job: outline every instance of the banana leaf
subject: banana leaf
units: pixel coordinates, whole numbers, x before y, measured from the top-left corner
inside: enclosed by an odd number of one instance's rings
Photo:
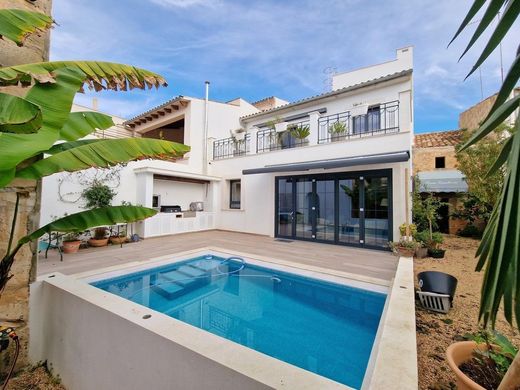
[[[40,108],[36,105],[29,102],[22,98],[4,93],[0,93],[0,132],[23,134],[28,134],[37,132],[42,127],[42,114]]]
[[[19,82],[23,84],[30,84],[34,82],[47,83],[51,83],[55,81],[54,72],[59,69],[72,67],[80,69],[86,76],[85,81],[89,88],[98,91],[105,89],[116,90],[124,90],[137,88],[142,89],[163,86],[167,86],[165,79],[156,73],[129,65],[108,62],[92,61],[54,61],[20,65],[10,67],[0,68],[0,86],[5,85],[11,85]]]
[[[75,141],[97,130],[104,130],[114,125],[112,118],[108,115],[96,112],[90,112],[74,112],[70,113],[68,119],[60,130],[59,138],[62,140],[71,141]]]
[[[22,46],[26,37],[31,34],[45,31],[52,27],[53,21],[51,17],[41,13],[15,9],[0,9],[0,38],[6,38],[14,42],[19,46]]]
[[[63,152],[67,150],[75,148],[92,143],[103,141],[106,141],[103,139],[99,139],[95,138],[97,139],[88,139],[73,141],[65,142],[56,144],[51,148],[48,150],[44,151],[44,154],[54,155],[55,154]]]
[[[22,245],[30,241],[38,238],[46,233],[55,232],[67,233],[68,232],[80,232],[93,227],[111,225],[118,223],[133,222],[145,219],[154,216],[157,212],[156,210],[140,206],[108,206],[72,214],[56,220],[44,226],[19,240],[17,245]]]
[[[48,149],[59,139],[59,131],[68,119],[74,96],[84,81],[84,75],[80,70],[64,68],[56,71],[56,82],[52,84],[35,84],[27,93],[25,100],[38,106],[42,113],[43,127],[35,134],[16,134],[0,133],[0,171],[10,170],[25,160],[39,154]]]
[[[108,167],[134,160],[150,158],[175,157],[181,157],[189,151],[189,147],[181,144],[162,140],[143,138],[124,138],[122,139],[113,139],[101,140],[97,142],[90,143],[55,154],[42,160],[39,160],[29,166],[17,171],[16,177],[28,179],[38,179],[58,172],[65,171],[71,172],[93,167]]]

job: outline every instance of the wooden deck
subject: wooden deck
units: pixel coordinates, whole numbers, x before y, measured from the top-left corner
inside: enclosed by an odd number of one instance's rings
[[[121,248],[117,245],[110,245],[104,248],[92,248],[81,250],[77,253],[64,255],[64,260],[60,263],[59,254],[54,250],[50,251],[47,260],[41,252],[38,267],[38,274],[44,274],[52,272],[60,272],[64,274],[71,274],[93,270],[134,261],[141,261],[157,257],[210,246],[222,248],[229,250],[320,267],[388,281],[393,278],[397,267],[397,258],[388,252],[300,241],[282,242],[270,237],[234,232],[213,230],[209,231],[145,239],[137,243],[128,243]]]

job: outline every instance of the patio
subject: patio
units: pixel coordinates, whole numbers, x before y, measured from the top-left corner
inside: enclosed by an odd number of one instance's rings
[[[45,259],[42,252],[39,259],[38,268],[39,275],[55,272],[60,272],[64,274],[73,274],[122,264],[133,261],[141,261],[167,255],[210,246],[222,248],[233,251],[278,259],[352,274],[353,277],[368,278],[379,284],[388,285],[394,276],[397,266],[397,258],[388,252],[300,241],[283,242],[270,237],[236,232],[212,230],[208,231],[182,234],[145,239],[137,243],[129,243],[120,248],[118,244],[102,248],[91,248],[82,250],[75,254],[65,254],[61,263],[57,251],[49,251],[49,258]]]

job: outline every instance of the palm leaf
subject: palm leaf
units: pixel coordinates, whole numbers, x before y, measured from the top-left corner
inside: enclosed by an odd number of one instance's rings
[[[0,93],[0,132],[4,132],[22,134],[35,133],[41,128],[42,122],[42,114],[40,108],[22,98],[8,94]]]
[[[507,161],[510,154],[513,142],[513,139],[517,133],[513,133],[504,143],[501,150],[499,155],[491,167],[486,174],[485,177],[489,177],[498,171]]]
[[[487,135],[491,132],[501,124],[516,110],[517,110],[520,103],[520,95],[519,95],[509,100],[496,109],[493,113],[462,146],[459,151],[462,151],[474,144]]]
[[[449,47],[453,42],[467,26],[482,7],[485,4],[486,0],[475,0],[472,6],[468,12],[466,16],[448,45]]]
[[[47,233],[54,232],[60,232],[64,233],[71,232],[80,232],[93,227],[111,225],[125,222],[129,223],[145,219],[155,215],[157,211],[153,209],[139,206],[108,206],[72,214],[56,220],[44,226],[19,240],[18,245],[22,245],[30,241],[38,238]]]
[[[507,316],[506,319],[512,324],[514,315],[518,327],[520,327],[520,273],[518,267],[518,262],[520,246],[520,137],[514,136],[507,164],[508,168],[501,197],[494,211],[494,216],[486,228],[479,250],[480,256],[477,271],[485,265],[485,272],[481,295],[481,304],[479,316],[484,319],[485,324],[489,321],[494,325],[500,303],[504,300],[504,311]],[[520,121],[516,122],[516,134],[520,129]]]
[[[53,21],[51,17],[41,13],[15,9],[0,9],[0,38],[6,38],[15,42],[18,46],[22,46],[26,37],[31,34],[45,31],[52,27]]]
[[[88,112],[76,112],[70,113],[68,119],[60,130],[59,138],[63,140],[74,141],[84,137],[89,134],[97,130],[104,130],[114,125],[112,118],[108,115],[100,113],[86,111]]]
[[[486,120],[508,99],[511,93],[516,86],[520,77],[520,46],[516,57],[509,70],[500,89],[500,90],[492,107],[485,120]]]
[[[23,161],[40,153],[50,148],[59,139],[59,131],[68,118],[74,96],[83,83],[84,77],[83,73],[75,69],[64,68],[56,71],[56,82],[52,84],[35,84],[25,96],[25,100],[38,106],[42,112],[43,126],[36,134],[14,134],[0,133],[0,171],[6,171],[14,168]]]
[[[520,0],[510,0],[497,26],[488,41],[480,56],[469,73],[466,78],[475,72],[489,56],[501,42],[517,18],[520,13]]]
[[[138,88],[142,89],[162,86],[166,86],[167,84],[163,77],[155,73],[139,68],[133,66],[115,63],[94,61],[54,61],[14,66],[10,67],[0,68],[0,85],[11,85],[20,82],[23,84],[29,84],[33,82],[50,83],[55,81],[54,72],[59,69],[72,67],[80,69],[86,76],[86,82],[89,88],[98,91],[103,89],[118,90],[124,90]]]
[[[58,153],[42,160],[37,161],[29,166],[18,171],[16,177],[28,179],[38,179],[58,172],[65,171],[71,172],[93,167],[108,167],[134,160],[150,158],[160,158],[165,156],[180,157],[189,151],[189,147],[184,145],[172,142],[154,139],[140,138],[124,138],[118,139],[102,140],[84,145]]]
[[[482,34],[497,15],[503,5],[507,0],[491,0],[486,10],[466,48],[463,52],[459,59],[459,60],[465,55],[478,39]]]

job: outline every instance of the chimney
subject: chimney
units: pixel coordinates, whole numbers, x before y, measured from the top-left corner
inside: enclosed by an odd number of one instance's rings
[[[92,101],[92,108],[94,111],[98,111],[98,100],[97,98],[93,98]]]

